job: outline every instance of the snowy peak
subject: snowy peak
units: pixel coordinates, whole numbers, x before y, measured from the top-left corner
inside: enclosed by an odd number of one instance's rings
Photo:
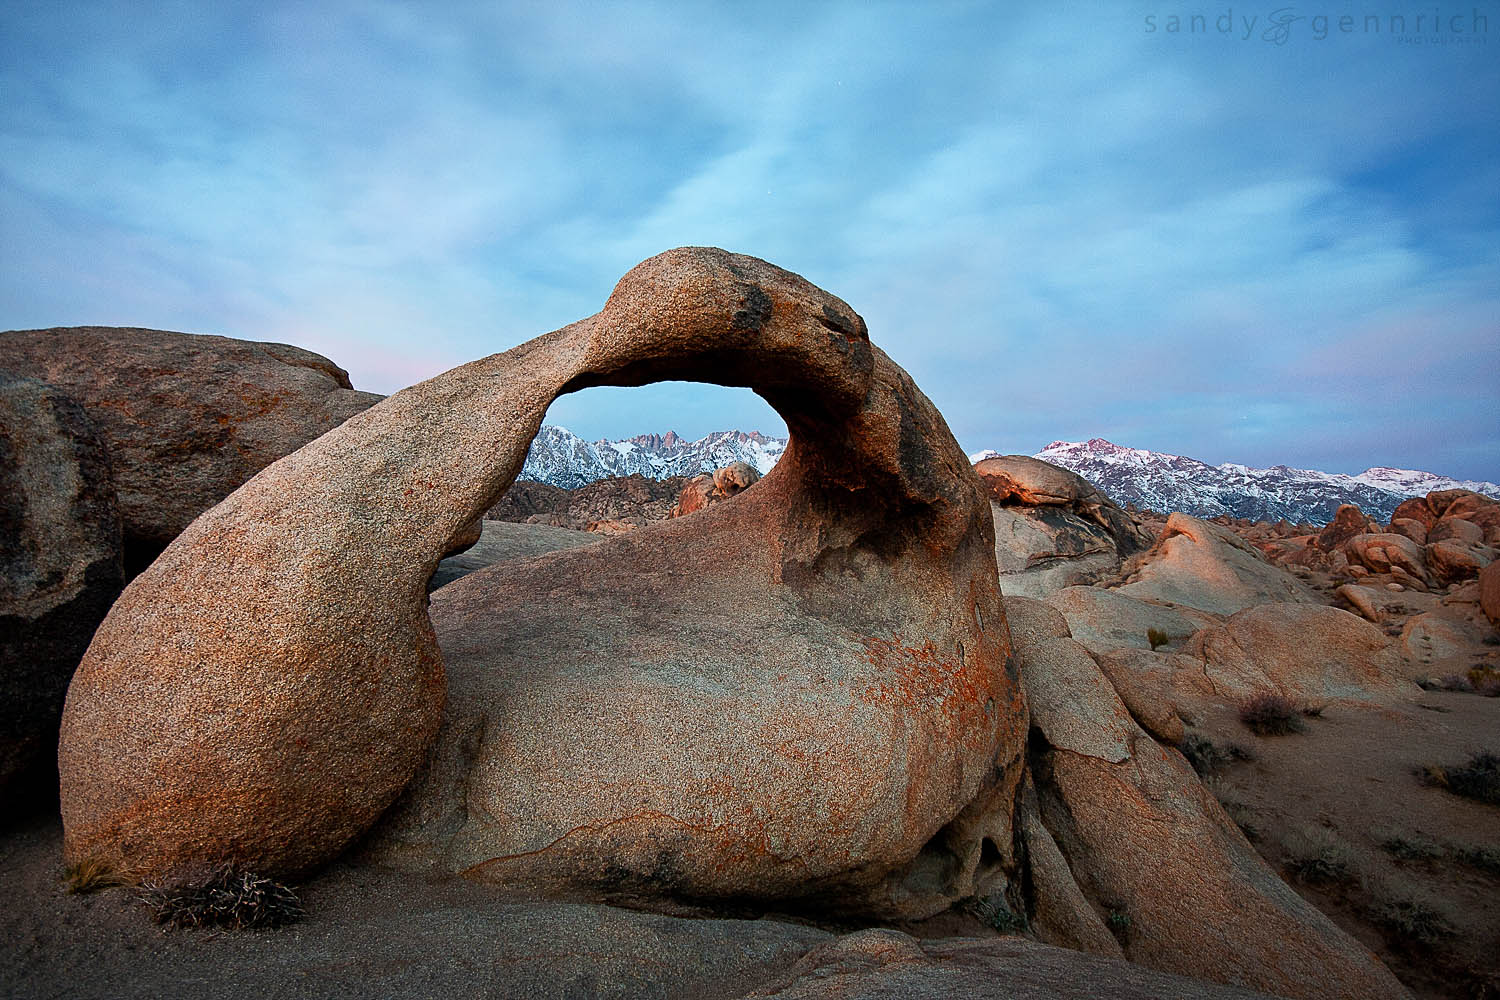
[[[753,432],[719,431],[691,442],[672,431],[613,441],[587,442],[565,428],[544,424],[531,446],[519,479],[543,482],[570,489],[608,477],[638,474],[658,480],[679,476],[690,476],[720,468],[735,461],[744,461],[765,475],[785,451],[786,440]]]
[[[1422,471],[1373,468],[1358,476],[1290,468],[1281,464],[1265,470],[1231,462],[1215,466],[1187,457],[1123,447],[1098,437],[1085,442],[1054,441],[1034,456],[1078,473],[1118,502],[1164,512],[1179,511],[1202,517],[1224,515],[1269,521],[1284,519],[1294,523],[1327,524],[1341,504],[1353,503],[1370,515],[1386,521],[1403,499],[1442,489],[1468,489],[1500,498],[1500,486],[1486,482],[1459,481]]]

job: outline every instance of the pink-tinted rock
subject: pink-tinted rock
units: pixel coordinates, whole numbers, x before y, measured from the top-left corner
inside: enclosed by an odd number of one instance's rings
[[[1403,535],[1388,533],[1371,533],[1353,536],[1342,545],[1342,550],[1351,564],[1357,563],[1376,573],[1385,573],[1397,568],[1414,578],[1427,580],[1427,571],[1422,547]]]
[[[1500,562],[1492,562],[1480,572],[1478,580],[1480,605],[1485,615],[1493,626],[1500,630]]]
[[[1409,519],[1419,521],[1425,527],[1430,527],[1438,520],[1438,515],[1432,508],[1425,497],[1416,497],[1405,500],[1397,506],[1392,515],[1392,521],[1403,519]]]
[[[1436,522],[1427,535],[1426,542],[1453,541],[1465,544],[1484,544],[1484,531],[1481,526],[1461,517],[1456,517],[1451,514],[1446,514]]]
[[[1495,560],[1495,550],[1479,544],[1454,540],[1441,540],[1425,546],[1425,557],[1433,579],[1440,585],[1444,586],[1476,578],[1481,570]]]
[[[1334,519],[1320,532],[1315,543],[1318,548],[1325,552],[1332,552],[1339,548],[1346,540],[1356,535],[1380,531],[1378,524],[1362,512],[1358,506],[1350,504],[1343,504],[1336,510]]]
[[[1427,529],[1423,521],[1410,518],[1394,518],[1391,524],[1391,532],[1406,536],[1419,545],[1425,545],[1428,539]]]
[[[1339,699],[1370,701],[1415,694],[1401,651],[1380,629],[1347,611],[1323,606],[1268,604],[1242,610],[1221,624],[1203,629],[1185,645],[1183,652],[1202,661],[1204,673],[1222,699],[1236,700],[1259,693],[1276,692],[1298,701]]]
[[[1317,594],[1289,573],[1269,563],[1256,549],[1225,528],[1179,513],[1172,513],[1158,542],[1149,552],[1135,558],[1136,571],[1118,593],[1140,600],[1169,603],[1217,614],[1231,614],[1243,608],[1272,601],[1283,602],[1318,603]]]

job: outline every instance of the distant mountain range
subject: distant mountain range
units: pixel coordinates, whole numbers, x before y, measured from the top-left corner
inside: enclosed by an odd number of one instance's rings
[[[1279,466],[1261,469],[1230,463],[1214,466],[1186,457],[1123,447],[1098,438],[1083,442],[1054,441],[1034,456],[1079,473],[1117,502],[1162,512],[1179,511],[1201,517],[1228,515],[1262,521],[1327,524],[1342,503],[1356,504],[1367,514],[1387,522],[1401,500],[1437,490],[1462,488],[1500,497],[1500,486],[1489,482],[1458,481],[1428,472],[1377,467],[1355,476]],[[970,458],[975,461],[996,453],[982,452]]]
[[[720,468],[736,461],[745,461],[763,474],[772,468],[786,447],[786,439],[769,437],[758,432],[723,431],[689,442],[670,431],[663,435],[652,434],[616,441],[603,440],[590,443],[563,427],[544,425],[532,443],[519,479],[543,482],[570,489],[608,477],[638,474],[657,480],[680,476],[692,476]]]
[[[1098,438],[1083,442],[1054,441],[1034,456],[1079,473],[1119,503],[1163,512],[1180,511],[1202,517],[1225,515],[1267,521],[1285,519],[1294,523],[1327,524],[1340,504],[1355,503],[1368,515],[1387,521],[1401,500],[1436,490],[1463,488],[1500,498],[1500,486],[1489,482],[1459,481],[1424,471],[1372,468],[1356,476],[1277,466],[1264,470],[1231,463],[1215,466],[1187,457],[1123,447]],[[723,431],[689,442],[671,432],[611,441],[588,442],[564,428],[546,424],[534,440],[520,477],[571,489],[604,478],[638,473],[652,479],[697,475],[742,460],[765,474],[783,454],[787,440],[755,432]],[[985,451],[969,457],[975,462],[998,453]]]

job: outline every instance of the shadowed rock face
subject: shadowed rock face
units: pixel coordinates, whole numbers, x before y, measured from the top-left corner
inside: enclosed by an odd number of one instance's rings
[[[1119,569],[1122,558],[1147,548],[1150,540],[1140,527],[1106,496],[1076,473],[1028,456],[1013,455],[988,458],[976,464],[975,470],[989,491],[996,538],[996,557],[1005,595],[1041,598],[1065,587],[1093,583]]]
[[[69,679],[90,638],[121,586],[120,522],[105,449],[81,405],[52,386],[0,370],[0,791],[11,808],[15,803],[15,780],[30,767],[40,768],[51,755]]]
[[[352,389],[346,372],[318,354],[288,345],[135,328],[73,327],[0,333],[0,352],[6,367],[57,385],[84,406],[108,448],[123,526],[127,569],[143,567],[190,522],[273,461],[288,454],[382,397]]]
[[[575,890],[782,898],[837,888],[868,910],[929,911],[970,881],[1013,865],[1009,802],[1019,781],[1027,711],[1009,657],[986,498],[939,414],[901,370],[869,343],[863,321],[843,302],[766,262],[709,249],[681,249],[650,259],[624,276],[600,314],[398,393],[272,465],[192,524],[121,596],[84,659],[69,693],[60,751],[66,852],[159,876],[227,856],[263,872],[292,874],[325,862],[371,826],[428,758],[443,718],[446,655],[453,691],[443,736],[417,784],[382,835],[391,852],[503,882]],[[689,518],[474,573],[432,596],[444,650],[427,612],[423,588],[442,555],[511,483],[548,406],[557,395],[594,385],[637,385],[668,378],[751,386],[785,417],[793,438],[777,468],[753,489]]]

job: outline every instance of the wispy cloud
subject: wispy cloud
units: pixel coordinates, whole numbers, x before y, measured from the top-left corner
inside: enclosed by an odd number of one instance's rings
[[[1500,479],[1500,200],[1500,17],[1486,45],[1410,44],[1385,36],[1295,34],[1284,46],[1210,33],[1147,32],[1144,17],[1193,13],[1168,6],[1111,14],[1053,4],[520,5],[272,4],[161,7],[103,3],[6,11],[0,43],[0,235],[0,327],[116,322],[294,341],[334,357],[362,387],[388,391],[594,312],[629,266],[672,245],[707,243],[756,254],[803,273],[861,309],[876,340],[917,378],[967,447],[1031,450],[1053,438],[1100,435],[1202,458],[1358,470],[1369,464],[1415,465],[1454,475]],[[751,393],[680,386],[589,392],[558,402],[551,416],[588,435],[780,425]]]

